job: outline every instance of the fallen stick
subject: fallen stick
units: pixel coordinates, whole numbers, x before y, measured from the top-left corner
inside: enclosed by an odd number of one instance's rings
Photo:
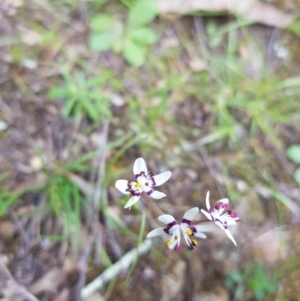
[[[211,0],[207,1],[197,0],[158,0],[158,13],[163,16],[172,14],[179,15],[192,14],[201,11],[208,12],[216,12],[220,13],[238,15],[245,19],[255,23],[258,23],[274,27],[287,29],[299,34],[300,28],[299,22],[296,17],[280,10],[267,3],[256,0]]]
[[[152,246],[152,241],[147,239],[143,242],[136,248],[133,249],[128,252],[118,261],[108,268],[100,275],[87,285],[81,290],[81,297],[84,301],[95,292],[103,287],[103,285],[110,281],[114,278],[122,271],[127,270],[134,261],[136,257],[141,255],[147,252]]]

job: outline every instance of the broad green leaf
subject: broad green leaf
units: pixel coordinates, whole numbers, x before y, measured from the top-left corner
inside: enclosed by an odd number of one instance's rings
[[[141,65],[145,62],[146,54],[146,50],[144,46],[138,45],[133,42],[129,40],[127,40],[125,44],[124,51],[123,53],[125,58],[131,65],[136,67]]]
[[[92,31],[101,32],[106,31],[111,27],[113,23],[113,20],[109,15],[103,14],[99,15],[97,15],[92,18],[89,25]]]
[[[131,9],[129,15],[129,21],[128,19],[129,26],[135,28],[143,25],[148,24],[156,17],[158,10],[157,5],[157,1],[155,0],[137,0],[133,7]]]
[[[294,174],[294,178],[299,185],[300,183],[300,168],[297,168]]]
[[[295,163],[299,164],[300,162],[300,145],[298,144],[293,144],[295,145],[291,145],[286,151],[286,154],[289,159]]]
[[[157,34],[150,28],[143,27],[143,28],[134,29],[131,31],[129,31],[128,36],[133,42],[144,45],[150,45],[154,44],[157,40]]]
[[[89,48],[93,51],[103,51],[111,49],[114,45],[120,38],[122,34],[123,28],[121,24],[119,23],[115,23],[114,26],[109,28],[110,29],[105,32],[99,33],[91,33],[89,39]]]
[[[106,33],[92,33],[89,38],[89,48],[93,51],[105,51],[111,49],[113,46],[115,41],[115,37],[114,37],[108,32],[104,32]]]

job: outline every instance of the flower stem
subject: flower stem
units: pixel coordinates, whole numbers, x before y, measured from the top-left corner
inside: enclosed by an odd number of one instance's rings
[[[199,224],[210,222],[211,222],[213,221],[206,219],[208,220],[197,220],[192,222],[191,225],[195,226]]]
[[[157,206],[148,195],[144,192],[143,191],[142,195],[146,200],[148,204],[150,204],[158,215],[164,215],[165,213],[159,208]]]

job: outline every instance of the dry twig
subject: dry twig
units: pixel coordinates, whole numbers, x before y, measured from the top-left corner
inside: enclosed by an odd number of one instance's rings
[[[99,276],[81,290],[81,297],[84,301],[86,299],[98,290],[102,288],[104,284],[110,281],[118,275],[122,271],[126,271],[134,261],[136,257],[141,255],[147,252],[151,248],[152,244],[151,240],[146,240],[140,244],[138,248],[135,248],[126,253],[121,259],[114,264],[108,268]]]

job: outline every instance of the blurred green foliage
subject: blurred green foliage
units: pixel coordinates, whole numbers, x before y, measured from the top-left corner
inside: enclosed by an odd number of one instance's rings
[[[295,145],[292,145],[286,150],[286,154],[289,159],[293,162],[297,164],[300,164],[300,145],[298,144],[293,144]],[[300,184],[300,167],[298,167],[294,173],[294,178],[296,182]]]
[[[86,79],[84,72],[76,72],[73,78],[66,69],[62,73],[65,83],[63,86],[55,87],[51,88],[48,94],[50,98],[57,100],[58,99],[63,99],[64,103],[62,109],[62,115],[65,117],[74,116],[76,119],[80,119],[85,114],[91,119],[96,122],[102,121],[111,117],[110,103],[110,99],[105,93],[104,85],[113,82],[113,73],[106,70],[102,70],[101,75]]]
[[[252,263],[248,263],[244,270],[235,270],[228,272],[225,284],[228,288],[232,289],[235,293],[235,297],[239,300],[243,300],[243,297],[247,290],[250,290],[257,300],[263,300],[268,294],[277,292],[277,282],[273,279],[268,277],[266,267],[259,265],[257,266]]]
[[[142,1],[136,1],[130,4],[126,3],[129,7],[126,25],[116,17],[105,14],[96,14],[91,20],[89,24],[91,31],[89,38],[89,48],[93,51],[104,51],[112,49],[115,53],[122,53],[127,62],[133,66],[137,67],[141,65],[145,62],[149,46],[155,44],[158,39],[158,35],[148,24],[156,17],[157,13],[156,1],[144,0]]]

